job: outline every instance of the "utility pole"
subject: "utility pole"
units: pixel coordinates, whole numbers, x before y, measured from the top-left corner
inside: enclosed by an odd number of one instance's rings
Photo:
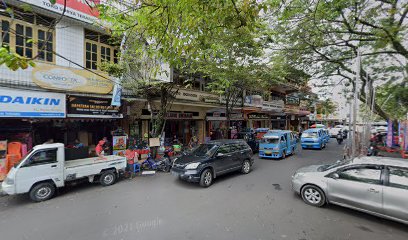
[[[358,93],[358,89],[360,81],[361,60],[361,55],[359,50],[357,50],[356,69],[356,75],[354,87],[354,91],[353,110],[353,125],[352,144],[352,158],[356,157],[357,153],[357,125],[356,127],[357,121],[357,102],[358,98],[357,97]]]

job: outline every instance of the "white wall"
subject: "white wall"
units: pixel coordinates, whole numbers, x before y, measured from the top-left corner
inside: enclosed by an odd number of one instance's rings
[[[83,26],[78,26],[73,22],[65,20],[60,22],[56,27],[56,52],[66,58],[84,67],[84,30]],[[57,56],[56,59],[56,65],[65,66],[67,67],[80,68],[67,61],[62,58]]]

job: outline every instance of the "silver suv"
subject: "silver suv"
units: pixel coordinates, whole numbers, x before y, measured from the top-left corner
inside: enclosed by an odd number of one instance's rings
[[[331,203],[372,214],[378,216],[408,224],[408,161],[401,159],[374,157],[365,157],[361,158],[357,158],[352,161],[344,161],[329,165],[314,165],[302,168],[296,171],[292,178],[292,186],[295,192],[297,192],[307,204],[320,207],[327,203]]]

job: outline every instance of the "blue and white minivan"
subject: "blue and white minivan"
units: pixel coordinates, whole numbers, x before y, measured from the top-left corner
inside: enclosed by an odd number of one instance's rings
[[[294,154],[296,149],[297,141],[296,133],[295,135],[292,131],[276,130],[271,130],[262,137],[259,147],[259,158],[285,158],[287,155]]]
[[[326,146],[327,142],[327,135],[322,128],[314,128],[312,129],[308,129],[303,132],[301,138],[301,143],[302,149],[309,148],[313,148],[322,149]]]

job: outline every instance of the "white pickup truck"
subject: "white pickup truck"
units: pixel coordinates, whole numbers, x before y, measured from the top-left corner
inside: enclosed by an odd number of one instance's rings
[[[6,193],[10,195],[29,193],[30,198],[34,201],[44,201],[52,198],[55,193],[56,188],[65,186],[69,182],[85,178],[90,182],[99,181],[101,185],[106,186],[114,184],[120,173],[124,171],[126,167],[126,158],[112,155],[110,156],[86,158],[74,160],[65,161],[65,151],[63,143],[48,144],[38,145],[33,148],[20,163],[16,164],[10,171],[2,184],[2,190]]]

